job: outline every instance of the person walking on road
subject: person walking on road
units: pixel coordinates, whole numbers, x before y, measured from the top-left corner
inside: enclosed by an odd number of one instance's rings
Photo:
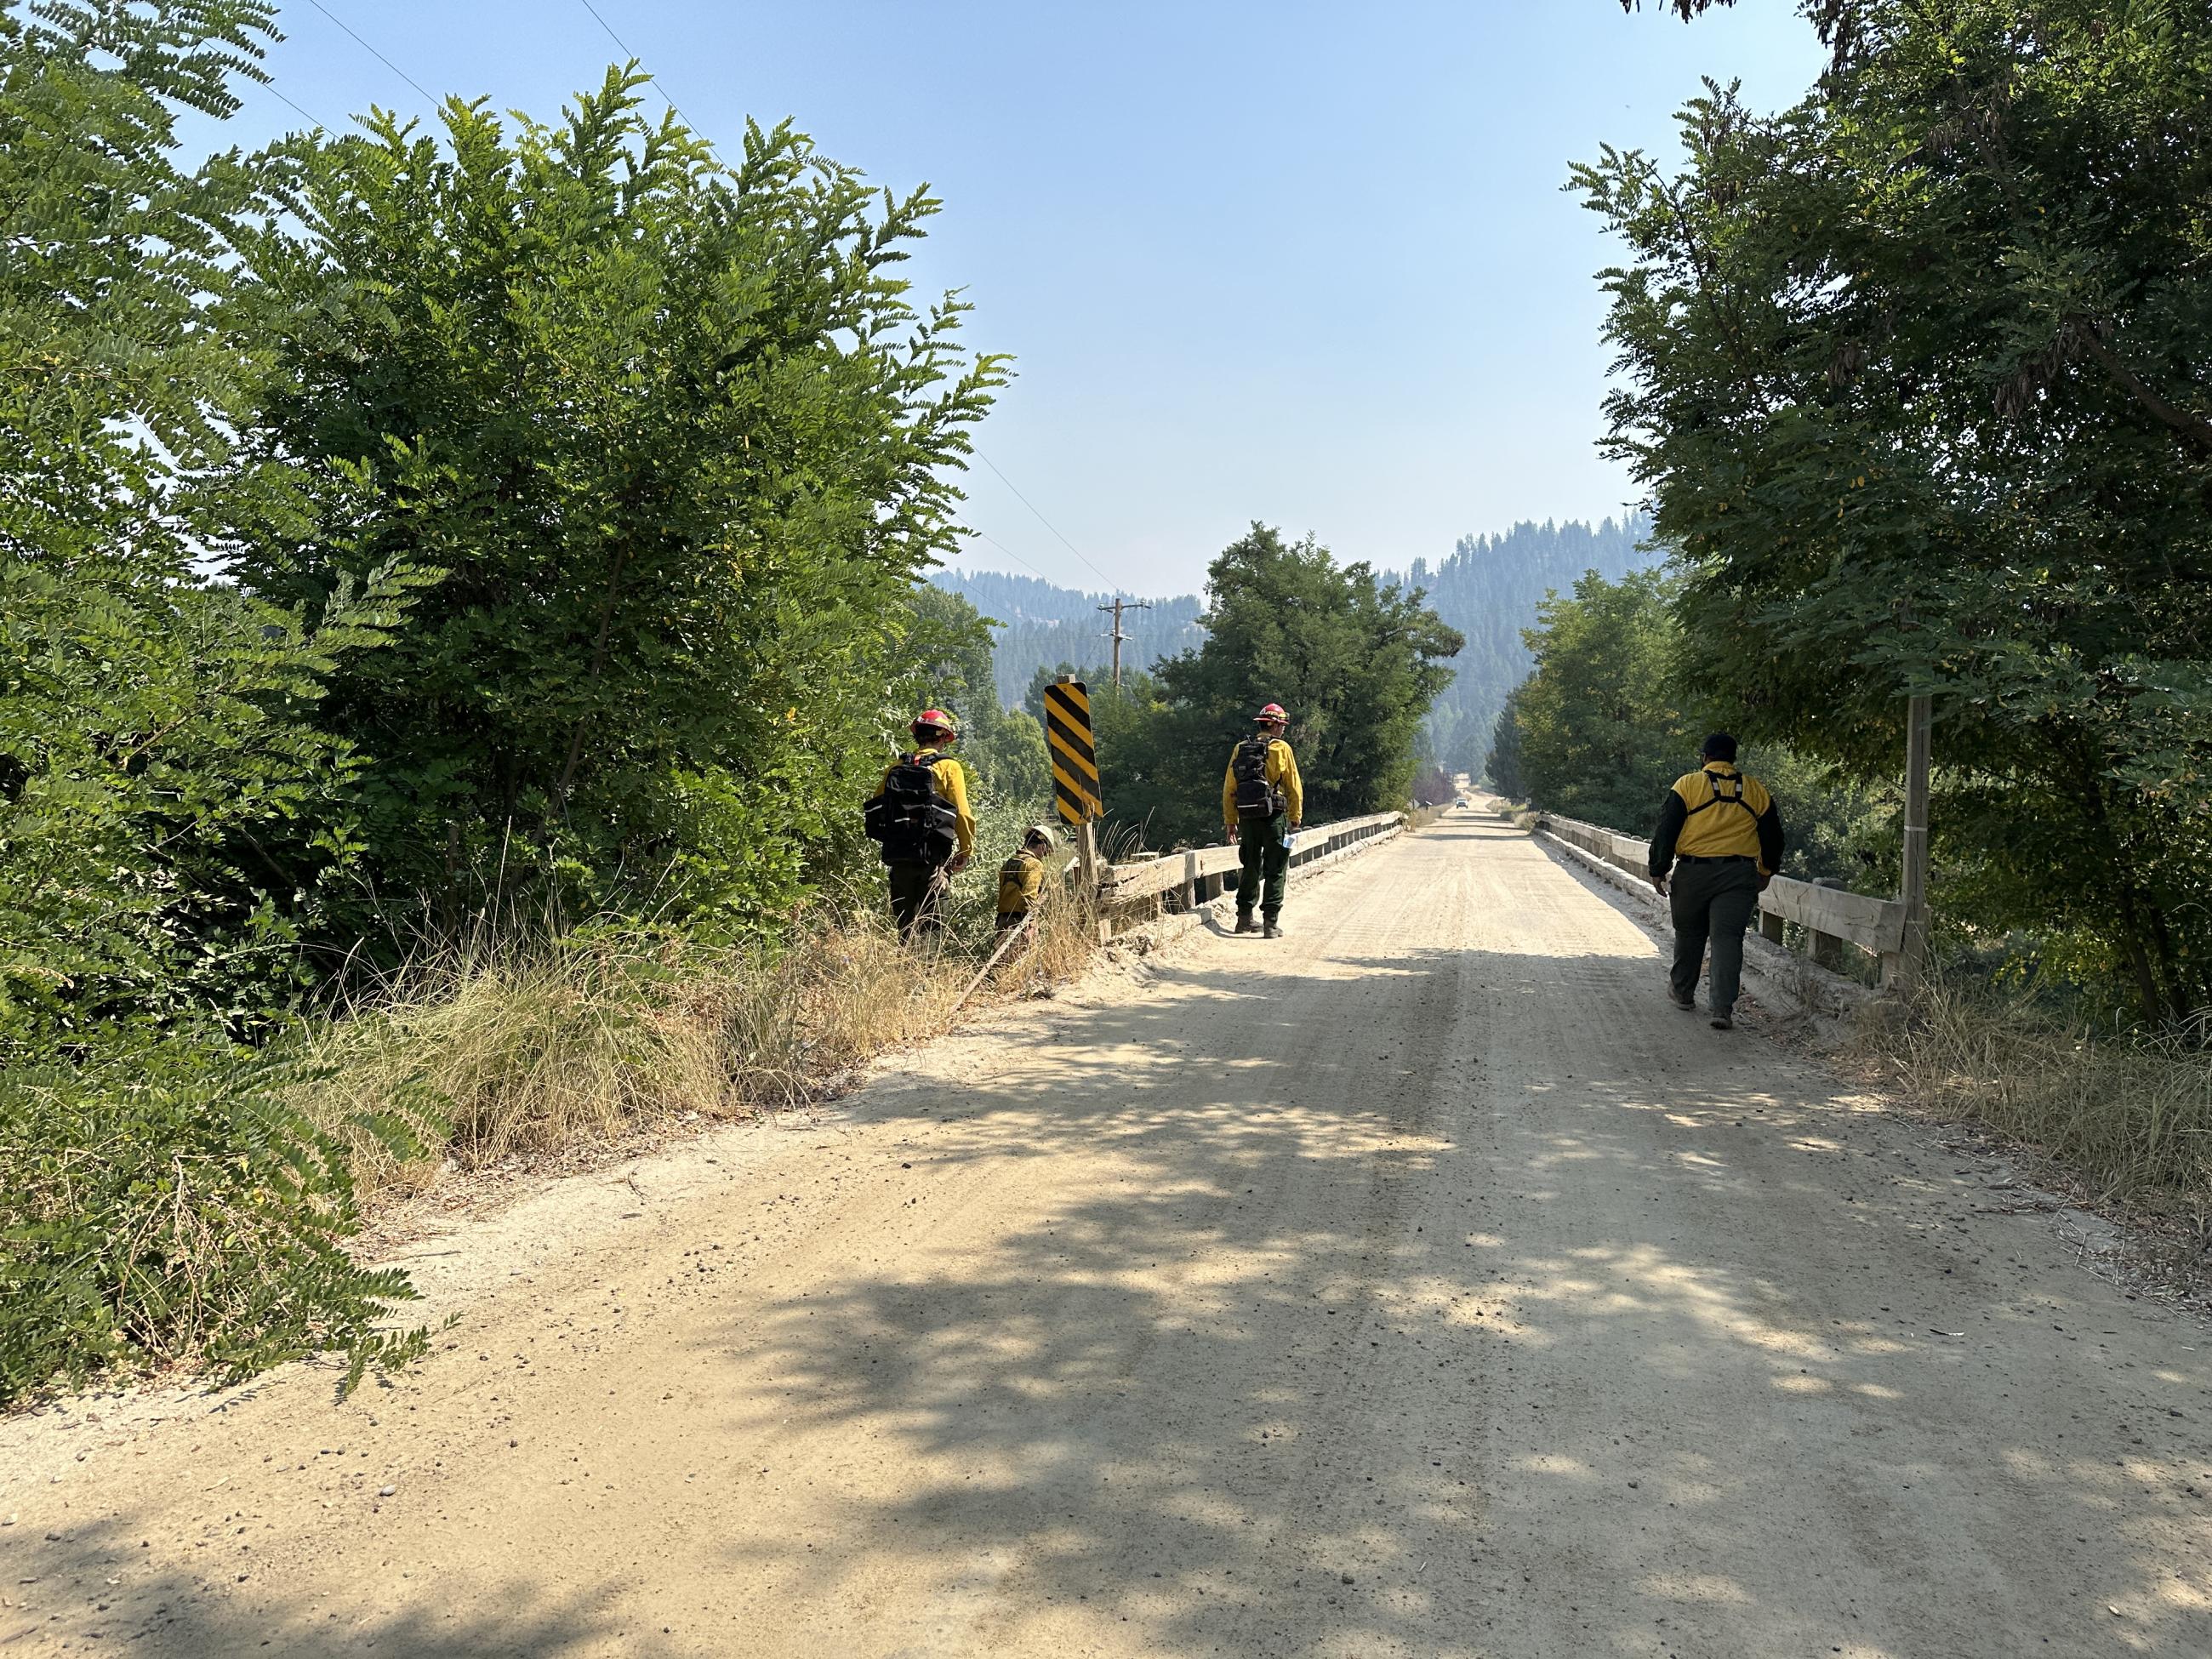
[[[903,941],[942,930],[941,900],[951,878],[967,866],[974,854],[975,823],[969,804],[964,769],[948,752],[959,736],[956,720],[942,710],[929,708],[915,717],[908,727],[916,747],[889,767],[876,794],[865,805],[866,832],[878,842],[886,868],[893,915]]]
[[[1049,826],[1040,823],[1030,827],[1019,850],[1005,862],[1000,868],[996,921],[997,929],[1002,933],[1026,921],[1041,892],[1046,872],[1044,860],[1055,846],[1055,835]]]
[[[1679,778],[1666,797],[1650,845],[1648,873],[1657,893],[1669,898],[1675,941],[1670,975],[1669,999],[1680,1008],[1695,1010],[1695,989],[1710,940],[1711,959],[1707,1004],[1713,1029],[1729,1030],[1740,987],[1744,936],[1758,897],[1780,865],[1785,839],[1778,811],[1765,787],[1736,769],[1738,744],[1731,734],[1716,732],[1704,740],[1702,768]]]
[[[1265,938],[1275,939],[1283,933],[1280,921],[1290,852],[1289,834],[1303,824],[1303,786],[1293,750],[1284,738],[1289,718],[1280,705],[1270,702],[1255,716],[1259,731],[1233,749],[1223,787],[1222,805],[1229,841],[1240,846],[1241,874],[1237,895],[1238,933],[1249,933],[1263,926]]]

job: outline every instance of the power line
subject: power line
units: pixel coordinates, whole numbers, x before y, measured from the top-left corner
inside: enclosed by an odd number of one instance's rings
[[[368,41],[319,0],[309,0],[310,3],[386,66],[416,90],[434,111],[439,106],[439,101],[396,64]]]
[[[1118,591],[1118,585],[1115,583],[1060,532],[1042,514],[987,455],[976,448],[973,452],[1040,520],[1083,563],[1089,568],[1106,583],[1109,591]]]
[[[275,86],[273,82],[263,82],[268,91],[317,129],[327,131],[331,131],[327,125],[311,114]]]
[[[590,0],[579,0],[580,3],[627,58],[635,61],[641,61],[636,52],[630,48],[613,29]],[[698,130],[661,85],[657,77],[653,77],[653,88],[669,106],[670,109],[696,133]]]
[[[976,539],[988,543],[1026,568],[1041,580],[1052,582],[1053,579],[1012,550],[985,532],[972,530],[968,532]]]

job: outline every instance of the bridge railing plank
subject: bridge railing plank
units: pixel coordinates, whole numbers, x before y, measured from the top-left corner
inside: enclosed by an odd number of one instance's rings
[[[1240,849],[1231,843],[1166,854],[1152,859],[1108,866],[1102,878],[1102,900],[1111,904],[1182,889],[1187,882],[1222,876],[1240,867]],[[1316,861],[1400,825],[1405,815],[1393,811],[1305,827],[1296,832],[1291,862],[1293,868]]]
[[[1838,888],[1777,875],[1759,897],[1763,915],[1802,927],[1818,940],[1826,938],[1850,943],[1882,959],[1885,980],[1893,972],[1903,950],[1905,911],[1902,902],[1855,893]],[[1650,842],[1590,823],[1547,813],[1540,816],[1539,823],[1547,832],[1621,869],[1642,876],[1649,868]]]

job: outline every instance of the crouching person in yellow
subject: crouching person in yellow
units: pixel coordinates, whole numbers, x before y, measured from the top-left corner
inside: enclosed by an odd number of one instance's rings
[[[1669,998],[1680,1009],[1695,1010],[1694,993],[1710,940],[1711,962],[1707,1001],[1713,1029],[1729,1030],[1740,985],[1745,933],[1758,897],[1780,865],[1785,842],[1778,810],[1765,786],[1736,769],[1737,743],[1729,733],[1715,733],[1705,739],[1702,769],[1681,776],[1667,796],[1650,846],[1648,872],[1657,892],[1669,897],[1675,939],[1670,977]]]
[[[1028,830],[1021,848],[1004,863],[1000,868],[996,922],[1001,933],[1026,921],[1041,893],[1046,872],[1044,860],[1056,843],[1054,831],[1041,823]]]

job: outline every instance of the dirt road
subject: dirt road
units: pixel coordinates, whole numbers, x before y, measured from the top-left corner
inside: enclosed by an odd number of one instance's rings
[[[415,1375],[333,1406],[328,1372],[296,1369],[222,1401],[0,1425],[1,1653],[921,1656],[1877,1656],[2212,1653],[2212,1376],[2203,1327],[2128,1297],[2081,1266],[2060,1224],[1934,1128],[1884,1116],[1748,1029],[1722,1036],[1667,1005],[1653,943],[1538,846],[1494,820],[1460,815],[1294,889],[1284,941],[1194,933],[1127,977],[928,1050],[810,1129],[734,1129],[422,1249],[421,1269],[465,1321]]]

